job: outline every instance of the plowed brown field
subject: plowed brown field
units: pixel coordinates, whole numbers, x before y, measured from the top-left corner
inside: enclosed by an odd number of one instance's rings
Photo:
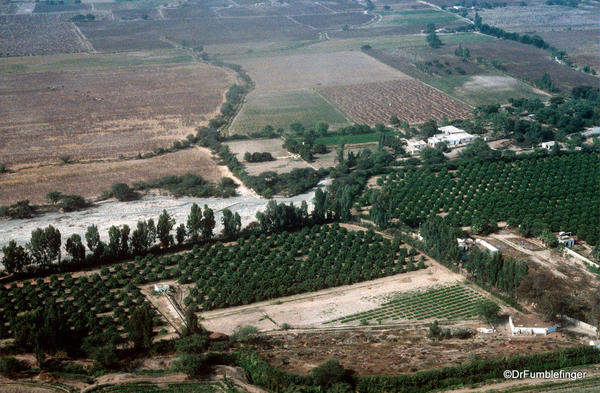
[[[470,116],[470,108],[466,105],[441,92],[413,79],[406,79],[387,82],[380,82],[328,87],[319,89],[327,98],[358,123],[372,124],[381,123],[385,124],[389,122],[391,116],[397,116],[400,120],[410,123],[420,123],[430,119],[439,120],[445,115],[448,119],[464,118]]]

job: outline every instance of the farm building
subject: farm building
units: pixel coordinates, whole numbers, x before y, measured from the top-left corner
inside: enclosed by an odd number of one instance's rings
[[[559,232],[559,236],[557,237],[558,243],[562,244],[567,247],[571,247],[571,246],[575,245],[576,241],[571,232]]]
[[[495,254],[499,252],[498,248],[497,248],[485,240],[481,239],[476,239],[476,241],[475,242],[479,244],[483,247],[491,254]]]
[[[410,154],[417,154],[427,145],[424,141],[418,140],[407,140],[407,149]]]
[[[541,334],[546,335],[556,330],[558,326],[540,326],[538,321],[531,320],[523,316],[515,316],[514,320],[513,317],[509,316],[509,326],[512,335],[523,334],[534,335]]]
[[[548,141],[540,144],[540,145],[543,149],[550,150],[556,145],[556,142],[554,141]]]
[[[600,127],[593,127],[588,129],[580,134],[585,138],[593,137],[596,136],[600,136]]]
[[[435,147],[439,143],[445,143],[450,146],[455,146],[463,144],[467,144],[473,141],[477,137],[473,135],[468,133],[463,130],[451,125],[449,126],[440,127],[439,129],[442,133],[434,135],[427,140],[428,145]]]
[[[171,290],[169,285],[167,284],[154,284],[154,291],[157,292],[170,292]]]

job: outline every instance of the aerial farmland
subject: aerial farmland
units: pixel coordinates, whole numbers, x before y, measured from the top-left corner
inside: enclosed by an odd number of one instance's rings
[[[51,392],[276,392],[368,393],[466,391],[595,392],[600,384],[600,140],[600,107],[597,2],[592,0],[545,0],[493,2],[442,0],[117,0],[0,0],[0,393]],[[550,380],[522,377],[522,371],[564,373]]]

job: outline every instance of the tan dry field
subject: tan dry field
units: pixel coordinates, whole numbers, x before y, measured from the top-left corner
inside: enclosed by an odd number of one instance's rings
[[[400,120],[410,123],[420,123],[430,119],[439,120],[445,116],[449,119],[464,118],[470,116],[471,111],[468,106],[454,99],[442,92],[414,79],[404,79],[395,81],[352,84],[343,86],[323,87],[319,91],[334,104],[351,117],[355,122],[373,125],[377,123],[387,124],[391,116],[397,116]]]
[[[333,324],[323,325],[324,323],[340,317],[376,308],[385,301],[385,297],[394,293],[408,291],[435,285],[446,284],[465,281],[461,275],[454,273],[432,260],[427,260],[427,269],[396,275],[375,280],[308,293],[242,306],[205,312],[201,314],[203,326],[210,330],[229,334],[239,325],[252,325],[263,331],[278,330],[283,323],[287,323],[293,328],[306,328],[333,327]]]
[[[106,162],[76,163],[65,165],[52,165],[23,169],[13,173],[0,174],[0,205],[11,204],[23,199],[28,199],[34,204],[44,203],[44,197],[48,191],[58,190],[63,193],[81,195],[86,198],[93,198],[99,196],[103,190],[109,189],[113,183],[122,182],[130,184],[134,182],[151,180],[169,175],[181,175],[187,173],[197,174],[209,181],[216,181],[222,177],[222,170],[211,157],[210,150],[202,148],[191,148],[142,160],[119,160]]]
[[[256,94],[275,91],[306,89],[316,88],[321,86],[341,85],[370,82],[380,82],[408,78],[406,75],[358,51],[345,51],[332,53],[310,54],[243,59],[237,60],[250,75],[256,83]]]
[[[56,163],[62,155],[69,155],[76,160],[126,156],[148,151],[160,146],[166,146],[194,131],[195,127],[207,122],[219,108],[224,99],[224,94],[233,81],[233,74],[211,65],[195,63],[183,65],[167,65],[136,67],[120,67],[100,70],[90,69],[50,72],[37,72],[0,76],[0,162],[12,168],[34,163]]]
[[[462,364],[477,359],[487,359],[495,357],[545,352],[578,344],[557,332],[544,336],[535,336],[513,337],[501,330],[493,334],[477,334],[471,339],[457,339],[433,340],[428,337],[428,326],[423,324],[411,326],[372,330],[366,327],[340,331],[296,332],[291,331],[265,337],[253,347],[272,365],[293,373],[308,374],[312,368],[331,358],[337,358],[343,366],[351,369],[360,375],[396,375]],[[486,325],[477,321],[456,323],[455,327],[474,328]]]

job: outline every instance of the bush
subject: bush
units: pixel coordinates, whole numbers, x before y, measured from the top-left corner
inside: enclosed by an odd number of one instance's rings
[[[258,336],[258,329],[253,326],[246,325],[244,326],[238,326],[234,331],[231,337],[233,341],[242,343],[249,342],[255,340]]]
[[[174,362],[173,367],[174,371],[182,372],[191,377],[196,376],[204,375],[210,370],[209,363],[205,354],[192,354],[184,353]]]
[[[60,208],[67,212],[82,209],[88,206],[88,204],[82,196],[78,195],[62,195],[60,201]]]
[[[344,381],[346,377],[346,371],[342,365],[335,359],[329,359],[323,363],[319,366],[312,369],[311,372],[311,376],[315,384],[321,386],[331,386],[339,383]]]
[[[123,183],[116,183],[112,185],[111,190],[114,197],[120,201],[128,201],[136,199],[140,196],[132,190],[127,184]]]

